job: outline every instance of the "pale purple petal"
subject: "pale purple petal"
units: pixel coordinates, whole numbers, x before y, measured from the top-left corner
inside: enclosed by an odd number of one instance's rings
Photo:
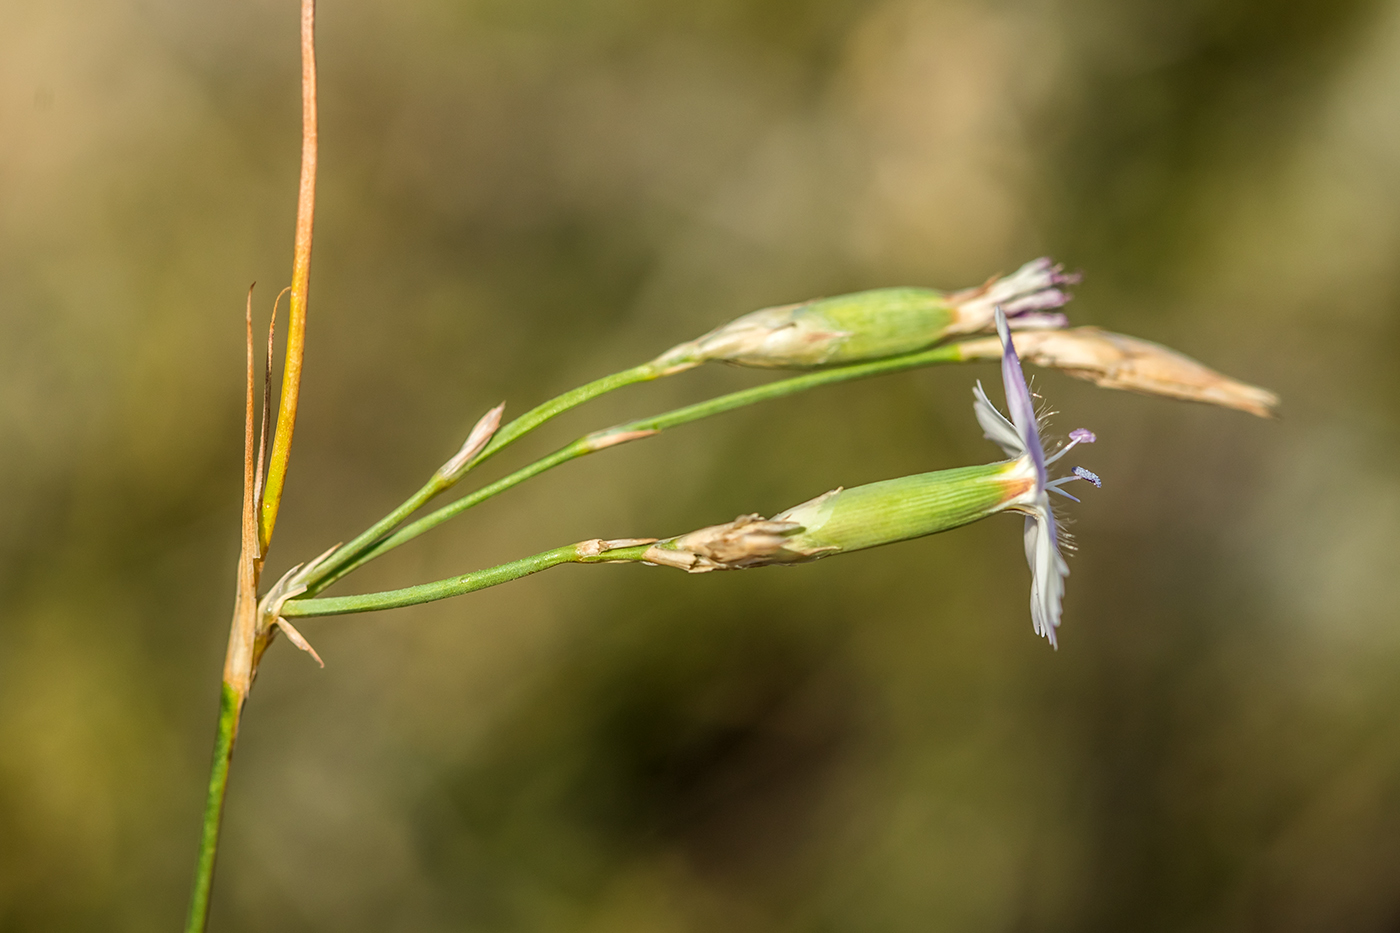
[[[1046,469],[1047,464],[1057,461],[1071,448],[1079,444],[1096,442],[1096,436],[1089,430],[1081,428],[1071,432],[1069,442],[1047,458],[1041,444],[1033,402],[1011,336],[1005,311],[998,305],[994,316],[998,334],[1003,346],[1002,373],[1010,420],[1006,418],[991,404],[979,382],[975,390],[975,411],[987,437],[998,443],[1010,456],[1025,456],[1036,470],[1036,484],[1030,499],[1020,499],[1016,508],[1027,513],[1024,528],[1024,546],[1032,577],[1030,607],[1035,631],[1056,647],[1056,630],[1060,622],[1065,579],[1070,570],[1060,552],[1058,529],[1049,501],[1049,493],[1054,492],[1079,501],[1058,487],[1071,480],[1082,479],[1101,487],[1100,477],[1081,467],[1075,467],[1071,475],[1050,482]],[[1026,265],[1018,275],[1050,275],[1047,260]]]
[[[1004,312],[998,307],[995,316],[996,326],[1003,345],[1002,373],[1009,414],[1022,442],[1023,449],[1030,454],[1036,470],[1039,486],[1043,487],[1047,480],[1044,455],[1037,429],[1034,407],[1009,330]]]

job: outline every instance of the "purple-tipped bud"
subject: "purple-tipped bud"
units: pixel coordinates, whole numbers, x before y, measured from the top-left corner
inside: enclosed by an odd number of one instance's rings
[[[1072,298],[1060,286],[1079,280],[1045,257],[1031,262],[1009,276],[951,294],[929,288],[911,287],[884,288],[763,309],[744,315],[696,339],[673,347],[651,363],[658,373],[670,374],[713,360],[749,366],[795,368],[832,366],[885,358],[920,351],[947,339],[992,330],[995,309],[1001,305],[1014,330],[1040,330],[1064,328],[1069,323],[1063,314],[1053,313]]]
[[[991,329],[996,307],[1001,306],[1012,329],[1043,329],[1065,327],[1068,322],[1063,315],[1045,313],[1063,307],[1073,296],[1059,287],[1079,281],[1078,274],[1065,274],[1062,267],[1045,256],[1027,263],[1011,275],[990,282],[976,289],[969,289],[948,297],[956,309],[956,324],[949,330],[959,333],[974,333]]]

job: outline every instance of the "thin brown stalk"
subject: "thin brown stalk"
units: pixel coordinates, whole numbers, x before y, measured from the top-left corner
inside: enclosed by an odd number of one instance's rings
[[[240,557],[238,565],[235,610],[226,657],[223,681],[235,689],[240,699],[246,698],[252,675],[251,661],[256,632],[257,591],[260,562],[257,517],[255,446],[255,374],[252,326],[252,290],[250,286],[245,320],[247,360],[245,411],[245,443]]]
[[[313,234],[317,161],[317,98],[314,38],[315,0],[301,0],[302,93],[303,115],[302,152],[287,344],[279,410],[262,502],[259,526],[259,542],[264,553],[271,539],[280,504],[295,426],[303,361]]]

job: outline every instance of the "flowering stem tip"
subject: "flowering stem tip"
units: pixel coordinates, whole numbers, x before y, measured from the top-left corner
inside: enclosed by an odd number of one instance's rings
[[[1051,480],[1049,470],[1076,446],[1096,442],[1096,436],[1085,428],[1072,431],[1067,442],[1048,453],[1041,440],[1041,427],[1012,340],[1005,312],[998,307],[992,312],[1002,350],[1002,372],[1009,419],[992,404],[979,382],[974,391],[974,410],[987,438],[1000,445],[1011,459],[996,463],[928,473],[832,491],[767,519],[755,514],[658,542],[646,550],[643,560],[695,573],[778,564],[792,564],[949,530],[1006,510],[1023,513],[1025,549],[1032,573],[1031,614],[1035,631],[1054,644],[1060,619],[1064,577],[1070,572],[1061,553],[1062,534],[1049,499],[1052,492],[1077,502],[1063,487],[1079,479],[1101,487],[1100,477],[1083,467],[1074,467],[1069,474]]]
[[[741,317],[697,339],[675,347],[654,361],[659,368],[670,373],[712,360],[766,368],[811,368],[888,358],[918,351],[950,338],[983,332],[992,328],[994,309],[1000,306],[1016,328],[1064,327],[1067,319],[1056,311],[1072,298],[1062,287],[1079,280],[1046,257],[1029,262],[1011,276],[992,280],[981,286],[952,293],[918,287],[884,288],[759,310]]]

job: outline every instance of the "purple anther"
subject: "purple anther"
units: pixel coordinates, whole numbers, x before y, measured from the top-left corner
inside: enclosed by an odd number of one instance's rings
[[[1087,480],[1097,487],[1102,488],[1102,482],[1099,476],[1092,472],[1080,466],[1075,466],[1072,471],[1075,475],[1082,479]]]
[[[1069,438],[1076,443],[1094,443],[1096,440],[1096,435],[1087,429],[1079,428],[1070,432]]]

